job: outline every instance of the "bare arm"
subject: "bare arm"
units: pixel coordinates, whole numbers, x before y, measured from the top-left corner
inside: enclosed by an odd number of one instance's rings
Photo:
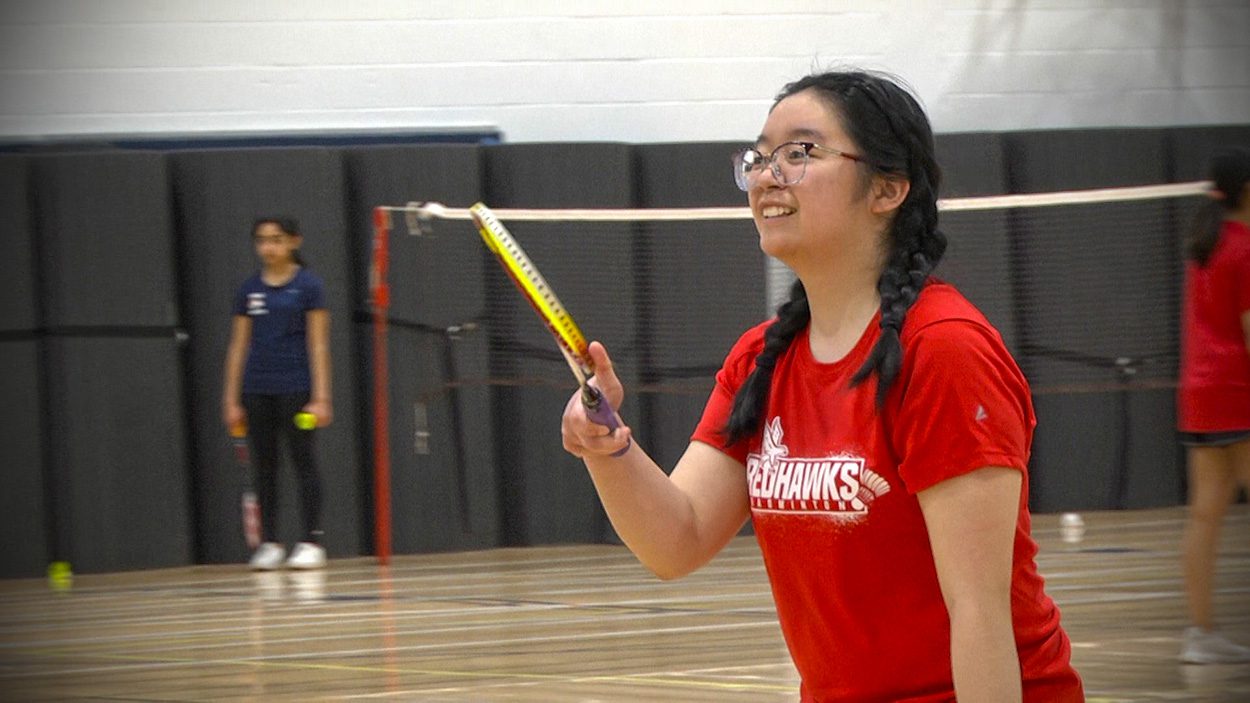
[[[222,402],[222,419],[227,428],[233,429],[236,425],[247,420],[241,404],[241,394],[242,376],[250,342],[252,327],[252,320],[244,315],[237,315],[233,318],[225,363]]]
[[[333,419],[331,371],[329,332],[330,320],[329,311],[325,309],[314,309],[307,312],[307,344],[309,356],[312,385],[310,401],[303,410],[317,416],[319,428],[329,425]]]
[[[956,695],[961,703],[1008,703],[1021,700],[1022,692],[1020,664],[1014,636],[1010,599],[1014,538],[1023,478],[1017,469],[986,467],[938,484],[917,494],[928,531],[939,581],[951,624],[951,655]]]
[[[1250,354],[1250,310],[1249,310],[1242,313],[1240,320],[1247,353]]]
[[[669,477],[634,441],[625,455],[612,458],[611,453],[626,445],[632,433],[625,425],[613,432],[588,420],[577,394],[567,404],[562,423],[563,447],[584,460],[608,516],[624,542],[645,566],[662,579],[680,578],[706,563],[735,535],[750,514],[744,465],[715,448],[699,442],[692,442]],[[617,408],[624,393],[603,347],[596,342],[590,349],[597,368],[596,380],[613,406]]]

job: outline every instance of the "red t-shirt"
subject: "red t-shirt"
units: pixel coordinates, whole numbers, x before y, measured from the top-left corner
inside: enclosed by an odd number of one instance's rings
[[[1182,326],[1180,385],[1178,393],[1178,427],[1181,431],[1197,433],[1250,430],[1250,358],[1240,317],[1250,309],[1250,226],[1227,220],[1223,225],[1219,240],[1206,265],[1202,266],[1191,260],[1186,265]]]
[[[879,336],[879,317],[869,324],[855,348],[841,361],[826,365],[813,359],[805,329],[776,362],[762,433],[726,448],[719,432],[762,344],[766,322],[745,333],[730,352],[693,439],[720,448],[746,466],[754,528],[768,572],[783,634],[802,680],[802,701],[953,701],[949,622],[916,492],[984,466],[1005,466],[1025,471],[1035,422],[1027,383],[993,327],[962,295],[946,283],[930,282],[907,315],[903,331],[904,361],[882,417],[875,410],[876,375],[853,389],[850,382]],[[1013,558],[1012,613],[1027,702],[1083,701],[1082,685],[1070,662],[1070,644],[1033,561],[1038,548],[1031,538],[1026,484],[1019,503]]]

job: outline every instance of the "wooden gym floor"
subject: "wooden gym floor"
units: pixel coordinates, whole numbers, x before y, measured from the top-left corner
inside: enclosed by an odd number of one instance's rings
[[[332,560],[325,572],[251,574],[243,565],[184,568],[76,577],[70,591],[54,592],[43,579],[0,581],[0,701],[524,701],[596,703],[647,701],[795,701],[798,682],[780,636],[754,538],[738,538],[707,567],[683,580],[664,584],[648,574],[623,547],[585,545],[398,557],[388,570],[368,559]],[[1077,544],[1061,541],[1057,515],[1034,515],[1040,566],[1074,643],[1074,657],[1091,701],[1250,701],[1250,665],[1187,666],[1176,663],[1180,632],[1186,622],[1178,552],[1184,509],[1086,513],[1086,538]],[[1250,644],[1250,508],[1242,504],[1226,519],[1216,603],[1227,632]]]

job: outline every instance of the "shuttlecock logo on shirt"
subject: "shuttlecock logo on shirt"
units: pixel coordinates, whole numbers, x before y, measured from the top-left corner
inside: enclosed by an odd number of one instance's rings
[[[839,517],[855,517],[866,515],[872,503],[891,489],[884,477],[867,468],[862,457],[836,456],[817,458],[791,457],[783,440],[784,434],[779,416],[765,424],[760,452],[748,454],[747,464],[752,511],[824,514]]]

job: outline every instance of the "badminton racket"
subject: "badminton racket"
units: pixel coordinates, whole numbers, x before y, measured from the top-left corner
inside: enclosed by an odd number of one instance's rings
[[[599,389],[588,383],[594,374],[594,364],[589,354],[587,341],[574,321],[536,267],[513,237],[487,206],[479,202],[468,210],[484,242],[521,293],[549,329],[580,387],[580,397],[590,420],[613,430],[620,426],[613,409]],[[628,451],[628,444],[612,455],[619,456]]]
[[[243,475],[243,489],[241,497],[241,510],[244,537],[249,548],[256,549],[261,541],[261,517],[257,498],[252,483],[252,474],[246,424],[238,423],[230,428],[231,441],[235,459]]]

